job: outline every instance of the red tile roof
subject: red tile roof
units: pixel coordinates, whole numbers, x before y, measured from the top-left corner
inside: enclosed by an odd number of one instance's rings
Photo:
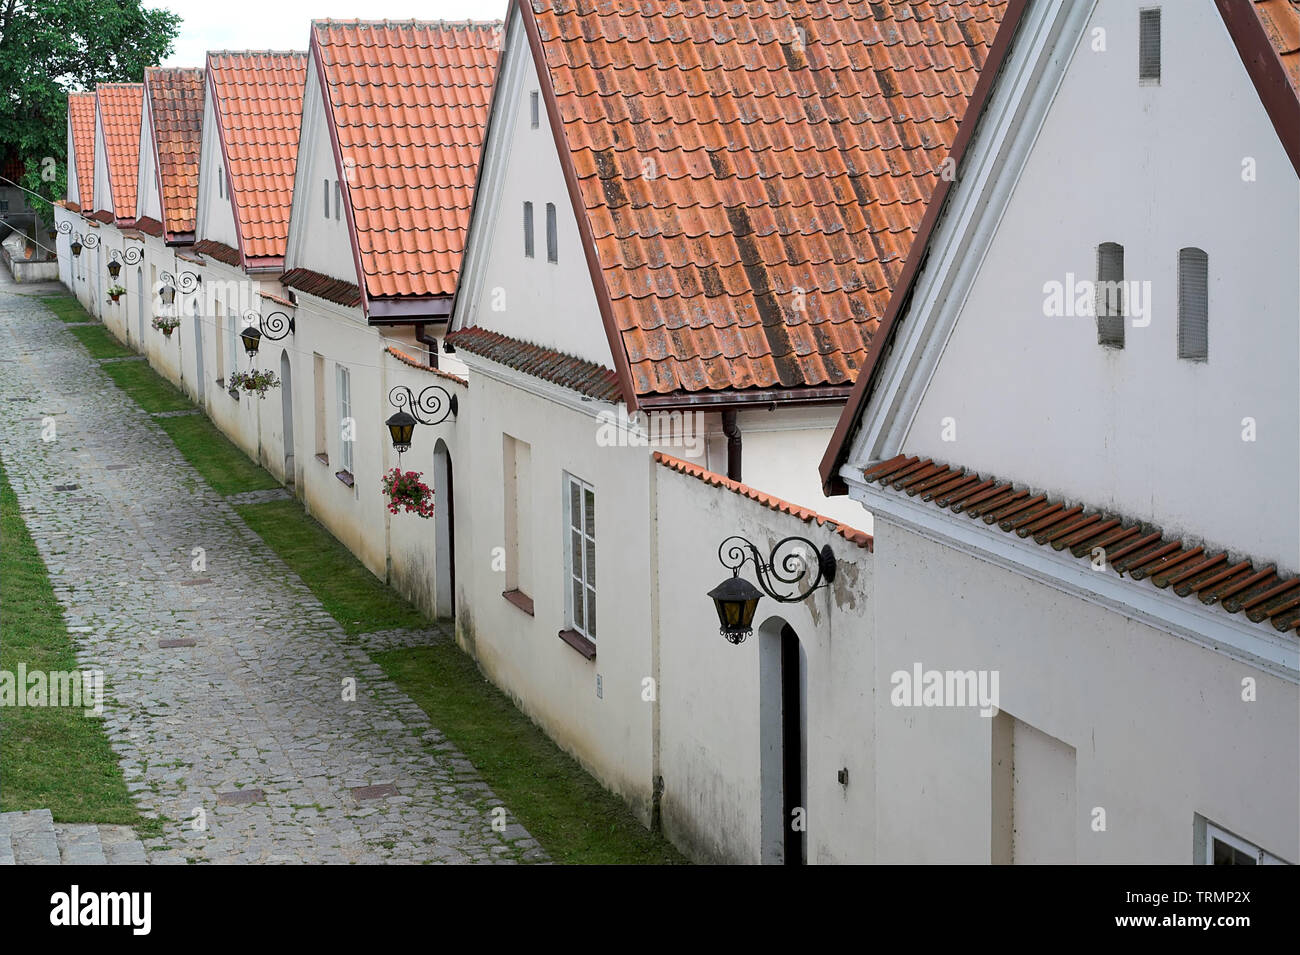
[[[865,479],[943,508],[975,518],[1059,551],[1068,548],[1075,557],[1090,559],[1095,548],[1102,548],[1108,568],[1139,581],[1145,579],[1184,598],[1194,593],[1205,604],[1218,603],[1228,613],[1243,612],[1253,623],[1268,620],[1277,631],[1300,631],[1300,577],[1279,577],[1273,567],[1256,568],[1249,560],[1230,557],[1227,552],[1209,553],[1202,547],[1165,537],[1157,527],[1079,506],[1071,506],[1004,481],[926,459],[901,454],[863,470]]]
[[[199,161],[204,101],[204,70],[197,69],[160,68],[146,68],[145,83],[151,111],[161,193],[163,220],[169,237],[195,232]]]
[[[113,212],[116,219],[129,221],[135,219],[136,189],[138,175],[143,85],[139,83],[100,83],[96,92],[98,115],[104,134]],[[110,197],[97,196],[96,207],[105,208]]]
[[[348,307],[355,307],[361,305],[361,294],[358,286],[309,269],[297,268],[289,270],[282,275],[280,281],[282,286],[296,289],[305,293]]]
[[[1280,62],[1294,92],[1300,98],[1300,8],[1294,0],[1254,0],[1254,11],[1259,19]]]
[[[760,491],[689,462],[655,451],[653,457],[656,462],[685,475],[697,478],[713,486],[725,489],[749,498],[773,510],[796,517],[805,523],[814,522],[820,526],[826,526],[853,543],[870,551],[874,548],[873,537],[865,532],[808,509]]]
[[[1219,11],[1259,97],[1296,171],[1300,175],[1300,4],[1293,0],[1216,0]]]
[[[192,244],[195,252],[208,256],[226,264],[238,267],[242,263],[237,249],[213,240],[201,239]]]
[[[69,93],[68,104],[79,193],[79,207],[94,211],[94,150],[95,128],[95,93]]]
[[[222,51],[208,53],[209,94],[214,96],[222,149],[231,186],[242,253],[246,260],[278,260],[284,256],[294,180],[307,58],[304,52],[240,52]]]
[[[463,386],[469,386],[466,379],[421,362],[395,347],[389,346],[386,351],[398,360],[407,365],[452,381]]]
[[[343,167],[366,292],[369,297],[449,296],[455,292],[498,55],[500,23],[319,21],[313,24],[312,43],[321,64],[322,80]]]
[[[567,152],[609,302],[602,302],[611,338],[620,338],[633,390],[639,395],[730,389],[766,389],[851,384],[862,364],[1002,16],[1007,2],[865,2],[838,0],[641,3],[636,0],[531,0],[522,11],[540,46]]]
[[[449,333],[444,337],[447,343],[537,378],[551,382],[596,399],[609,402],[620,401],[620,389],[617,375],[612,369],[547,348],[505,336],[481,327],[469,327]]]

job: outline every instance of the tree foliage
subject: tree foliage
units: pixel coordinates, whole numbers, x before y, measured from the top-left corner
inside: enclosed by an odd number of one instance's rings
[[[23,166],[23,184],[49,199],[61,198],[66,180],[67,93],[93,90],[98,82],[141,82],[146,67],[155,65],[170,52],[182,18],[169,11],[143,8],[141,0],[0,0],[0,159],[16,156]]]

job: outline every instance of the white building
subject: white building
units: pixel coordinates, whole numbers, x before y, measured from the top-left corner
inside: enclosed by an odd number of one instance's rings
[[[876,862],[1191,863],[1239,853],[1238,860],[1300,862],[1297,631],[1300,626],[1300,389],[1293,370],[1300,343],[1300,69],[1300,13],[1285,4],[1182,3],[1146,8],[1117,0],[1086,4],[1033,0],[1005,24],[971,108],[978,121],[954,150],[958,174],[920,235],[822,469],[828,485],[845,489],[874,516]],[[975,709],[896,705],[891,676],[919,668],[1000,674],[1000,713],[987,719]],[[1095,283],[1124,281],[1116,308]]]

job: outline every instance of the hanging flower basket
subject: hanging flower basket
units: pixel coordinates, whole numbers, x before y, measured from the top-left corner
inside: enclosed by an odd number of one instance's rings
[[[126,293],[126,289],[122,286],[114,285],[107,290],[107,293],[112,302],[117,303],[120,297]]]
[[[420,480],[423,472],[403,471],[399,468],[393,468],[382,476],[382,487],[384,495],[388,498],[387,506],[390,513],[395,514],[401,509],[424,518],[432,517],[434,512],[434,491]]]
[[[231,374],[227,383],[232,392],[243,391],[247,393],[256,393],[259,398],[264,398],[266,393],[270,388],[279,387],[280,383],[277,375],[272,371],[255,369],[245,372],[236,372]]]
[[[170,338],[174,330],[181,324],[180,319],[174,316],[160,316],[152,319],[151,323],[153,328],[162,332],[166,338]]]

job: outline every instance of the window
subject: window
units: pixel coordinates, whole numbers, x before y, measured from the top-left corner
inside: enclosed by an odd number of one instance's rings
[[[315,421],[315,447],[316,457],[328,464],[327,443],[327,422],[325,410],[325,359],[319,354],[313,354],[313,363],[314,409]]]
[[[1285,864],[1282,860],[1247,841],[1205,820],[1205,851],[1200,863],[1208,865],[1248,865]]]
[[[1124,257],[1123,247],[1116,243],[1106,242],[1098,246],[1098,280],[1095,303],[1098,327],[1098,340],[1100,344],[1120,348],[1124,347],[1124,303],[1123,299]]]
[[[534,256],[533,221],[533,203],[526,201],[523,204],[524,256],[532,259]]]
[[[324,216],[327,220],[330,216],[330,183],[328,179],[324,179],[323,182],[323,194]]]
[[[594,490],[590,485],[571,475],[566,474],[566,566],[569,585],[566,589],[566,623],[568,627],[594,643],[596,639],[596,623],[595,582],[596,563],[594,529]]]
[[[503,435],[503,476],[506,562],[505,596],[527,612],[532,612],[531,547],[531,445],[508,435]]]
[[[1184,248],[1179,251],[1178,262],[1178,357],[1195,361],[1208,361],[1208,256],[1203,250],[1196,248]]]
[[[1139,78],[1141,83],[1154,85],[1159,84],[1161,75],[1161,10],[1158,8],[1139,10]]]
[[[341,181],[337,180],[335,182],[335,219],[337,220],[341,219]]]
[[[539,94],[537,90],[530,93],[530,127],[533,129],[539,129]]]
[[[227,312],[228,336],[228,347],[229,373],[234,374],[238,369],[238,358],[239,336],[240,329],[235,308],[230,308]]]
[[[558,262],[556,211],[554,203],[546,203],[546,210],[547,257],[548,262],[554,263]]]
[[[351,414],[350,385],[350,370],[342,365],[337,365],[337,395],[341,458],[341,469],[350,475],[354,473],[353,460],[354,424]]]
[[[223,173],[220,167],[217,170],[217,177],[219,197],[225,198]]]

